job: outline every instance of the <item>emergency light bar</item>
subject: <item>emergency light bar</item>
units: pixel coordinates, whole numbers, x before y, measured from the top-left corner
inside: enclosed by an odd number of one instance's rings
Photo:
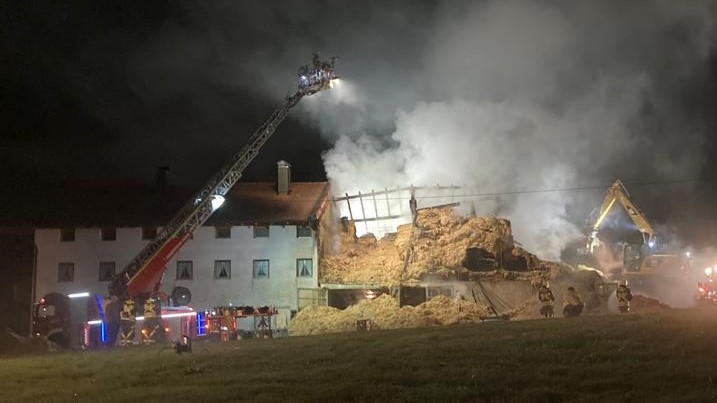
[[[194,312],[183,312],[181,313],[171,313],[162,315],[161,318],[164,319],[194,316],[198,313]],[[92,320],[87,322],[88,325],[97,325],[102,323],[102,320]],[[142,321],[145,319],[144,316],[139,316],[134,319],[137,321]]]

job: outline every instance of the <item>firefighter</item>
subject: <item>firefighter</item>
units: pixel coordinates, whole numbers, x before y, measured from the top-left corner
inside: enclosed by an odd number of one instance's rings
[[[128,298],[124,303],[120,315],[120,335],[119,346],[129,346],[134,343],[136,326],[136,312],[134,300]]]
[[[412,222],[415,226],[417,218],[417,201],[414,194],[412,193],[410,198],[409,201],[409,206],[411,211],[412,217]]]
[[[299,88],[304,88],[308,86],[310,84],[309,79],[309,66],[305,65],[299,69]]]
[[[583,312],[584,304],[581,300],[579,293],[571,285],[563,295],[563,313],[565,317],[575,317],[579,316]]]
[[[616,296],[618,301],[618,306],[619,312],[624,313],[628,313],[630,309],[630,302],[633,297],[627,281],[619,284],[616,292]]]
[[[152,297],[145,300],[144,309],[143,329],[141,331],[143,344],[153,344],[164,338],[164,329],[161,325],[161,301],[156,298]]]
[[[116,295],[112,295],[105,308],[106,334],[106,342],[108,347],[111,347],[115,345],[117,340],[117,336],[120,329],[121,319],[121,314],[122,306],[117,296]]]
[[[554,311],[553,303],[555,298],[552,292],[549,287],[549,283],[543,283],[538,292],[538,298],[541,303],[540,314],[547,318],[553,317]]]

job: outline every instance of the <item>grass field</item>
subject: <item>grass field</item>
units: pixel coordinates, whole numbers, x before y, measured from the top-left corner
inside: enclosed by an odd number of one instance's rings
[[[136,347],[123,350],[78,352],[0,359],[0,402],[403,402],[717,402],[717,306],[710,309],[676,310],[650,315],[608,316],[514,322],[495,322],[461,326],[232,342],[220,344],[195,343],[194,353],[181,355],[155,347]]]

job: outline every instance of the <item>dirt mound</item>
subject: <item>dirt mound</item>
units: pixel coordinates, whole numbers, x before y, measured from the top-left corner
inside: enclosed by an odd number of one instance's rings
[[[355,331],[359,320],[370,320],[373,328],[384,329],[409,328],[437,325],[451,325],[463,323],[475,323],[480,321],[482,317],[488,316],[489,312],[487,308],[469,301],[461,300],[453,300],[443,296],[439,296],[415,307],[409,306],[399,307],[395,299],[388,295],[384,294],[372,300],[365,300],[342,311],[337,308],[313,306],[302,309],[291,324],[289,330],[292,335],[304,335]]]

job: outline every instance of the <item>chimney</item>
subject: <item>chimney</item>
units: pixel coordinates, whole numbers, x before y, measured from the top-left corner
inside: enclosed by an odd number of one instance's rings
[[[289,194],[291,185],[291,179],[290,164],[282,160],[277,163],[277,194],[281,195],[285,195]]]

